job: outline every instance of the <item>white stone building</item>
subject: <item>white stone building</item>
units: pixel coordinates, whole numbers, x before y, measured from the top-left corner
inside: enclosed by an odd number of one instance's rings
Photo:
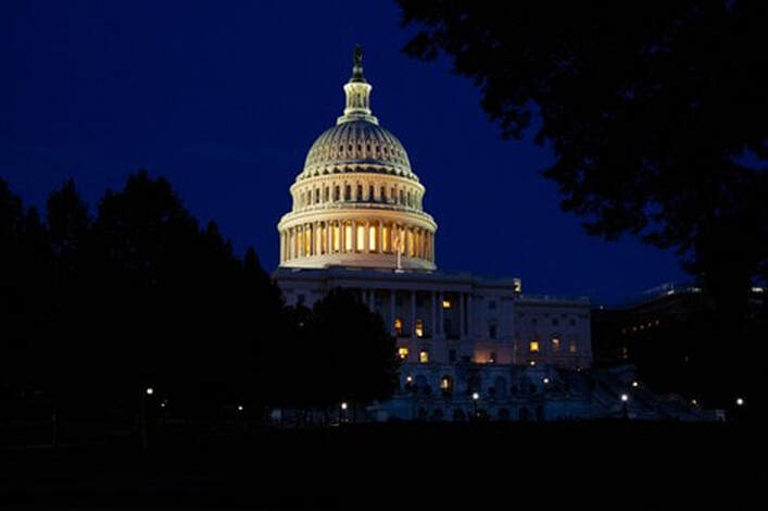
[[[595,380],[587,376],[592,371],[589,300],[525,295],[519,278],[486,279],[472,274],[446,274],[437,270],[435,255],[437,223],[424,209],[425,188],[411,167],[406,151],[397,138],[379,124],[370,107],[371,86],[363,76],[361,51],[356,50],[352,78],[344,85],[346,107],[334,126],[321,134],[310,149],[303,168],[290,190],[294,208],[280,219],[280,265],[273,276],[283,291],[287,305],[304,304],[310,307],[334,287],[353,289],[370,308],[379,313],[396,337],[398,354],[403,361],[400,373],[400,388],[394,399],[377,407],[378,418],[424,418],[454,420],[480,414],[496,419],[586,417],[626,410],[628,402],[620,400],[620,389],[603,398],[600,410],[595,409]]]

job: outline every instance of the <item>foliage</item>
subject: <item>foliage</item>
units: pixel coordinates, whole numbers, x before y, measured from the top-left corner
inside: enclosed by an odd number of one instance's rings
[[[270,380],[264,384],[270,391],[271,402],[275,404],[288,404],[303,407],[337,407],[343,401],[363,404],[391,397],[395,388],[397,367],[394,339],[388,334],[380,316],[362,303],[348,290],[336,289],[315,304],[312,310],[300,305],[286,310],[284,321],[287,333],[277,342],[269,347],[269,370],[263,373]]]
[[[124,190],[105,192],[93,218],[86,203],[80,198],[71,180],[49,195],[46,222],[41,224],[33,208],[25,212],[20,201],[0,180],[0,222],[3,287],[0,292],[4,336],[1,345],[5,384],[42,390],[49,394],[56,408],[80,415],[134,414],[145,386],[157,388],[157,400],[167,400],[169,409],[182,414],[217,415],[226,404],[262,402],[254,373],[260,343],[270,340],[270,327],[282,306],[279,292],[261,267],[252,248],[239,260],[212,221],[202,230],[164,178],[153,179],[143,171],[128,177]]]
[[[430,60],[441,51],[453,58],[456,73],[473,78],[482,93],[482,106],[507,137],[522,138],[537,114],[541,122],[534,140],[550,146],[556,159],[542,174],[558,183],[564,209],[582,217],[587,232],[610,240],[629,232],[652,244],[677,250],[689,271],[699,277],[718,302],[728,329],[744,315],[750,284],[768,278],[768,175],[764,163],[768,156],[768,70],[768,7],[761,1],[648,0],[625,2],[477,2],[454,0],[424,2],[401,0],[404,24],[415,23],[420,30],[405,48],[410,55]]]

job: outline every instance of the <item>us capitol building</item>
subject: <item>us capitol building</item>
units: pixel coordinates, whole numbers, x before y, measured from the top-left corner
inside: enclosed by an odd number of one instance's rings
[[[532,420],[627,415],[641,417],[659,412],[641,404],[642,388],[628,372],[602,372],[592,370],[589,300],[525,295],[519,278],[488,279],[466,273],[450,274],[436,270],[436,220],[423,209],[426,188],[412,168],[406,150],[397,137],[380,125],[371,108],[372,85],[364,78],[361,49],[356,48],[352,77],[344,86],[346,101],[342,116],[314,142],[290,191],[294,207],[279,220],[280,264],[273,277],[282,290],[287,304],[311,306],[336,286],[353,290],[371,309],[379,313],[396,337],[400,368],[400,386],[393,400],[370,407],[372,419],[405,419],[462,420],[475,413],[496,420]]]

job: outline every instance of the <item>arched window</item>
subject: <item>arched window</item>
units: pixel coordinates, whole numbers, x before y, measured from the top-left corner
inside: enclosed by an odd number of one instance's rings
[[[382,225],[382,252],[390,252],[391,248],[391,244],[390,229],[388,225]]]
[[[506,398],[507,394],[507,380],[503,377],[500,376],[495,379],[494,386],[496,391],[496,395],[500,398]]]
[[[396,317],[394,321],[394,327],[395,331],[398,336],[402,336],[403,328],[403,322],[401,318],[397,317]]]
[[[363,186],[360,184],[357,185],[357,190],[356,201],[360,202],[363,201]]]
[[[424,323],[423,319],[419,318],[417,318],[415,322],[414,332],[416,336],[420,338],[424,336]]]
[[[419,361],[420,363],[425,364],[429,362],[429,353],[426,349],[422,349],[419,353]]]
[[[368,196],[367,200],[370,202],[374,201],[375,191],[374,192],[374,187],[373,185],[369,185]]]
[[[350,222],[346,222],[344,230],[344,248],[347,253],[353,251],[353,227]]]
[[[351,199],[351,185],[347,185],[349,184],[345,185],[344,198],[345,201],[350,201]]]
[[[555,353],[560,353],[561,343],[559,336],[554,336],[551,340],[552,352]]]
[[[454,389],[454,382],[452,377],[448,375],[444,375],[440,380],[440,388],[443,395],[448,396],[452,394]]]
[[[537,353],[540,351],[540,347],[539,342],[538,340],[531,340],[529,344],[529,352],[532,353]]]
[[[339,201],[340,199],[340,188],[337,184],[334,188],[334,193],[333,200],[335,201]]]
[[[380,188],[380,201],[382,202],[386,202],[387,199],[386,194],[386,187],[382,186]]]
[[[377,249],[377,227],[374,225],[370,225],[369,228],[369,248],[368,246],[370,252],[375,252]]]
[[[332,249],[335,253],[340,251],[340,227],[336,222],[332,228]]]
[[[315,194],[314,203],[316,204],[320,202],[320,189],[318,188],[315,189]]]

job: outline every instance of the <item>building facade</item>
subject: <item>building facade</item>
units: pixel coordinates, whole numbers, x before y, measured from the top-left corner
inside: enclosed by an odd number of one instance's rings
[[[424,209],[425,186],[420,182],[400,141],[380,124],[372,112],[370,98],[372,87],[363,74],[361,50],[356,49],[352,77],[344,86],[346,105],[335,125],[320,135],[312,146],[290,192],[294,207],[279,220],[280,265],[273,275],[289,305],[303,304],[310,307],[336,286],[352,290],[373,310],[379,313],[397,340],[397,355],[402,359],[399,390],[393,399],[370,409],[375,418],[457,420],[480,415],[499,420],[588,417],[627,412],[628,400],[621,400],[622,390],[638,392],[626,374],[599,386],[593,374],[589,300],[525,295],[519,277],[489,279],[469,274],[449,274],[436,270],[436,222]]]

